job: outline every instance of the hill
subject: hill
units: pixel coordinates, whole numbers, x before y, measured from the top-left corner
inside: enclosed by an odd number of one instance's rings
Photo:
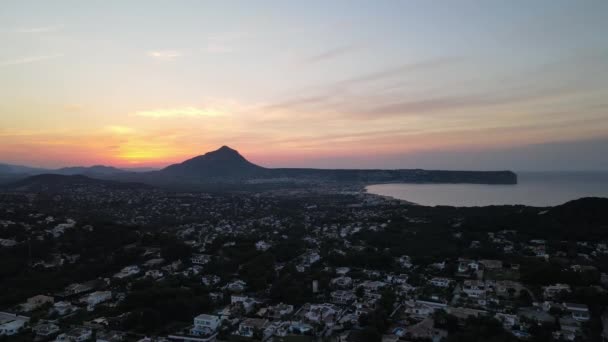
[[[207,179],[211,180],[224,179],[231,179],[236,180],[249,178],[263,175],[266,169],[252,163],[247,160],[237,151],[226,146],[223,146],[217,150],[190,159],[178,164],[171,165],[160,171],[160,173],[174,177],[183,177],[191,179]]]
[[[224,145],[219,149],[168,167],[155,173],[148,175],[150,180],[163,181],[194,181],[198,183],[220,182],[231,183],[239,182],[256,183],[304,183],[327,182],[350,183],[373,183],[394,182],[417,183],[427,182],[432,183],[470,183],[493,184],[517,184],[517,176],[512,171],[453,171],[410,169],[389,170],[373,169],[324,169],[302,168],[265,168],[250,162],[237,151]]]
[[[140,183],[128,182],[122,182],[107,180],[96,179],[81,175],[68,175],[46,174],[41,174],[25,178],[13,183],[8,184],[4,186],[5,190],[23,192],[48,192],[52,193],[69,191],[77,189],[81,190],[85,189],[92,191],[103,189],[110,189],[114,190],[125,189],[152,189],[150,185]]]

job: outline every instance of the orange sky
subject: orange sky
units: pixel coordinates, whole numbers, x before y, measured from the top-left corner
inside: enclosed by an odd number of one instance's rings
[[[486,2],[473,6],[408,2],[377,5],[358,1],[298,4],[278,2],[263,8],[265,16],[256,16],[251,4],[194,3],[187,7],[171,3],[147,4],[112,2],[104,6],[91,4],[75,7],[63,1],[33,5],[14,0],[0,5],[0,162],[49,167],[73,165],[163,166],[227,145],[237,149],[253,161],[267,166],[380,167],[418,167],[416,156],[450,153],[487,154],[541,144],[559,144],[608,139],[608,56],[606,2],[539,1],[520,8],[503,2]],[[448,168],[493,168],[492,164],[457,161],[433,164]],[[564,154],[554,157],[563,161],[573,156]],[[598,167],[592,162],[579,168]],[[542,166],[551,168],[549,158]]]

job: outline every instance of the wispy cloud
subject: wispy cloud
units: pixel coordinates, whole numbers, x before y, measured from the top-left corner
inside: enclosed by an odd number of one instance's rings
[[[355,45],[345,45],[334,48],[330,49],[316,55],[310,57],[306,59],[306,63],[317,63],[332,59],[343,55],[356,49]]]
[[[54,55],[33,56],[29,57],[25,57],[12,60],[0,61],[0,67],[4,67],[8,66],[26,64],[44,61],[46,60],[58,58],[64,56],[63,54],[52,54]]]
[[[131,128],[131,127],[116,125],[112,125],[104,127],[104,131],[120,135],[131,134],[135,132],[135,129]]]
[[[213,108],[181,107],[183,108],[174,108],[140,111],[135,113],[136,116],[155,118],[164,118],[187,117],[213,117],[225,115],[223,111],[219,109]]]
[[[40,27],[24,27],[13,29],[12,31],[16,33],[30,33],[28,34],[45,33],[54,32],[59,30],[63,27],[61,26],[44,26]]]
[[[153,51],[149,51],[147,54],[148,56],[158,60],[165,61],[172,61],[184,55],[183,52],[176,50],[157,50]]]

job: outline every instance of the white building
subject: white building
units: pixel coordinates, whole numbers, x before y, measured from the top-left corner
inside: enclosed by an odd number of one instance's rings
[[[449,287],[451,281],[450,280],[450,279],[438,277],[437,277],[430,279],[430,284],[434,286],[439,287],[445,288]]]
[[[95,307],[96,306],[101,303],[110,300],[112,297],[112,292],[110,291],[96,291],[85,296],[80,299],[80,302],[87,304],[87,309],[88,311],[92,311]]]
[[[564,303],[563,305],[565,310],[571,313],[572,317],[573,318],[578,321],[587,321],[590,319],[590,315],[588,306],[583,304],[568,303]]]
[[[477,298],[485,296],[486,292],[485,284],[483,281],[475,280],[465,280],[463,284],[463,289],[462,287],[463,292],[467,294],[468,296],[473,298]]]
[[[210,335],[214,334],[218,329],[221,323],[219,316],[204,314],[200,314],[194,318],[194,325],[190,332],[194,335],[201,336]]]
[[[8,336],[16,334],[20,332],[29,321],[31,319],[28,317],[5,312],[0,312],[0,336]]]
[[[114,278],[121,279],[125,278],[139,274],[141,270],[140,270],[139,266],[135,265],[131,265],[131,266],[124,267],[122,270],[114,275]]]

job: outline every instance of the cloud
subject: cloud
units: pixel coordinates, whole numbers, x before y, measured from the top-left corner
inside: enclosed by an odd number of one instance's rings
[[[136,116],[155,118],[162,118],[185,117],[213,117],[220,116],[224,115],[223,111],[219,109],[215,108],[207,108],[185,107],[180,108],[174,108],[153,110],[141,111],[135,113]]]
[[[369,73],[343,80],[338,82],[337,85],[342,86],[356,85],[364,83],[374,82],[392,78],[398,78],[410,73],[420,71],[439,68],[451,64],[459,59],[455,57],[443,57],[412,63],[407,63],[394,67]]]
[[[0,61],[0,67],[10,66],[15,65],[27,64],[32,63],[44,61],[46,60],[58,58],[64,56],[63,54],[52,54],[54,55],[33,56],[29,57],[25,57],[13,60]]]
[[[111,133],[122,135],[127,134],[131,134],[135,132],[135,129],[134,129],[130,127],[115,125],[105,126],[105,130]]]
[[[156,50],[154,51],[150,51],[146,54],[150,57],[163,61],[172,61],[178,58],[183,56],[183,52],[176,50]]]
[[[12,31],[16,33],[25,33],[29,34],[44,33],[54,32],[59,30],[63,26],[46,26],[42,27],[37,27],[17,28],[13,30]]]
[[[319,54],[310,57],[306,59],[306,62],[312,64],[321,62],[335,58],[345,54],[355,49],[355,46],[351,45],[342,46],[327,50]]]

